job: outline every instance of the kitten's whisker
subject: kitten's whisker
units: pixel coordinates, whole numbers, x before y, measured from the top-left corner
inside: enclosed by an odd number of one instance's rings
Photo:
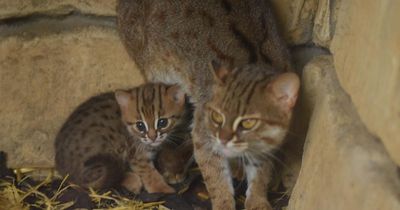
[[[174,141],[173,140],[173,139],[168,138],[163,141],[174,144],[175,146],[179,146],[179,144]]]

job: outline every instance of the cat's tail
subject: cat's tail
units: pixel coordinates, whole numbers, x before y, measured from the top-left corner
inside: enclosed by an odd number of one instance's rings
[[[106,189],[118,186],[121,182],[124,176],[125,169],[123,161],[108,154],[101,154],[90,157],[87,161],[84,162],[84,166],[82,172],[81,170],[81,175],[79,183],[82,187],[88,188],[99,189]]]

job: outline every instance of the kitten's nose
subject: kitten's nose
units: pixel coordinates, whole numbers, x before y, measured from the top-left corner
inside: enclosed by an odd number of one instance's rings
[[[226,129],[222,129],[219,133],[219,139],[223,145],[225,145],[231,140],[233,136],[233,132],[230,131]]]
[[[156,140],[157,136],[157,134],[155,130],[149,130],[148,133],[148,138],[152,140],[154,142]]]

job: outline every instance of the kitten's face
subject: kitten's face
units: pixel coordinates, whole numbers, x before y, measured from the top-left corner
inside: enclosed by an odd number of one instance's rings
[[[143,143],[155,147],[159,146],[166,140],[168,135],[176,126],[183,115],[185,110],[184,104],[185,102],[185,96],[180,90],[178,86],[169,86],[161,84],[145,84],[147,85],[140,86],[130,91],[116,91],[116,98],[121,110],[122,119],[126,125],[130,134],[138,138]]]
[[[274,149],[279,147],[282,143],[289,127],[293,107],[296,101],[299,87],[299,78],[293,73],[286,73],[276,76],[266,73],[268,69],[260,72],[248,67],[231,71],[216,69],[216,75],[218,79],[218,83],[214,88],[213,99],[206,105],[207,109],[206,122],[213,138],[213,147],[219,152],[228,157],[246,156],[248,154],[254,157],[261,157],[266,155]]]

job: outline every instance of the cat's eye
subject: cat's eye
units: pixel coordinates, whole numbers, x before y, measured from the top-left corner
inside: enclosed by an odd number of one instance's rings
[[[212,111],[211,114],[211,118],[213,121],[215,123],[219,125],[221,125],[223,123],[223,119],[224,120],[222,115],[215,111]]]
[[[145,132],[146,131],[146,127],[144,123],[140,121],[138,121],[137,123],[136,121],[136,126],[137,130],[139,130],[141,132]]]
[[[248,130],[253,128],[256,125],[257,121],[256,119],[244,119],[246,120],[242,120],[240,123],[241,128]]]
[[[168,119],[164,118],[160,118],[159,120],[158,118],[157,124],[157,128],[160,129],[164,128],[168,126]]]

